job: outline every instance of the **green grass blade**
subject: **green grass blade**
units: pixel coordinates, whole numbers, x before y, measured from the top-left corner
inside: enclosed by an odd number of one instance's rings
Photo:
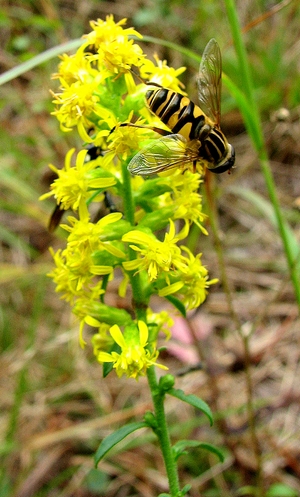
[[[254,95],[254,87],[250,67],[248,60],[245,46],[234,0],[225,0],[225,4],[234,43],[238,59],[240,74],[243,80],[244,95],[248,100],[252,110],[252,126],[254,131],[251,135],[254,147],[258,153],[262,172],[263,173],[269,196],[273,206],[276,222],[282,241],[290,273],[290,277],[294,287],[295,295],[300,310],[300,284],[297,267],[295,263],[295,255],[292,250],[290,243],[290,229],[284,219],[281,211],[274,181],[263,136],[263,132],[258,107]]]
[[[0,86],[16,78],[32,69],[37,66],[63,53],[77,49],[84,41],[81,39],[75,39],[54,47],[41,53],[36,56],[0,75]]]

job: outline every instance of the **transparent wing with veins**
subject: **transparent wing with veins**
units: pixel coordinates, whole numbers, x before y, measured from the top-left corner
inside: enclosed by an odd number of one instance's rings
[[[221,88],[222,64],[221,54],[219,46],[215,39],[211,39],[206,46],[203,54],[197,79],[198,92],[198,96],[200,104],[200,107],[203,111],[215,124],[220,125],[220,110]]]
[[[187,142],[187,140],[179,134],[170,134],[152,142],[145,147],[133,157],[128,166],[128,170],[133,174],[137,175],[146,176],[155,174],[171,168],[186,166],[187,167],[193,165],[199,158],[198,150],[201,143],[197,140]]]

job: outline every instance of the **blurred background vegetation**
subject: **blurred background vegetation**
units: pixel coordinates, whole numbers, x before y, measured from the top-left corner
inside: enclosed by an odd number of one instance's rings
[[[30,70],[1,87],[0,172],[0,335],[1,357],[0,380],[1,496],[30,497],[155,496],[167,489],[159,452],[149,434],[118,446],[97,469],[93,469],[92,455],[101,439],[113,429],[132,419],[139,419],[151,404],[143,382],[120,381],[113,375],[102,381],[100,366],[95,363],[90,344],[83,352],[78,345],[78,326],[70,317],[69,307],[55,294],[53,284],[46,275],[53,266],[48,246],[59,247],[63,242],[63,233],[49,234],[46,227],[54,205],[37,200],[48,189],[51,178],[47,164],[63,165],[66,152],[72,147],[83,148],[76,133],[62,134],[54,117],[49,88],[58,89],[51,78],[59,60],[55,58]],[[163,359],[173,374],[190,365],[195,356],[205,365],[203,369],[178,377],[178,387],[202,397],[214,411],[216,422],[212,429],[190,407],[178,408],[177,401],[169,399],[168,412],[174,439],[191,437],[216,444],[224,450],[227,459],[222,463],[195,448],[182,459],[180,471],[183,482],[192,484],[191,496],[227,496],[254,495],[258,484],[270,497],[297,496],[300,492],[300,404],[299,372],[300,340],[298,311],[280,239],[272,221],[272,211],[256,154],[247,134],[234,97],[224,85],[222,97],[222,127],[236,150],[236,167],[230,175],[222,175],[214,186],[223,256],[234,310],[250,343],[246,351],[221,284],[213,288],[205,304],[185,322],[177,320],[169,351]],[[112,13],[117,21],[125,17],[142,34],[170,41],[201,55],[208,39],[216,38],[223,52],[223,71],[242,90],[244,82],[240,75],[224,4],[216,0],[185,0],[45,1],[3,0],[0,9],[0,64],[2,73],[50,48],[81,36],[90,30],[88,22]],[[276,2],[239,0],[236,4],[253,76],[256,100],[262,117],[264,133],[282,211],[298,242],[300,214],[300,6],[297,0]],[[184,65],[188,68],[182,79],[190,97],[196,101],[195,82],[197,67],[193,60],[156,42],[142,45],[150,57],[155,52],[175,68]],[[197,244],[212,277],[222,278],[212,235]],[[117,293],[112,291],[111,302],[117,306]]]

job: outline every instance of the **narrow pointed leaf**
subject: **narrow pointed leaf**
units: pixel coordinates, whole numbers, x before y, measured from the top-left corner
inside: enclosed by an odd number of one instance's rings
[[[113,369],[113,362],[106,362],[108,363],[103,363],[103,378],[105,378]]]
[[[199,442],[195,440],[180,440],[173,446],[173,450],[175,455],[176,460],[183,454],[186,452],[185,448],[193,448],[197,447],[202,448],[216,455],[220,460],[222,463],[224,460],[224,455],[221,450],[217,447],[211,444],[203,442]]]
[[[169,295],[165,297],[181,314],[184,317],[186,317],[186,309],[183,303],[177,298],[172,295]]]
[[[203,400],[196,396],[192,394],[186,395],[182,390],[173,388],[167,392],[169,394],[189,404],[203,412],[208,418],[211,426],[213,423],[213,418],[212,413],[208,405]]]
[[[137,430],[148,426],[146,422],[142,421],[143,422],[136,422],[128,424],[116,431],[107,436],[100,444],[94,457],[95,462],[95,466],[97,466],[101,459],[105,456],[108,451],[125,438],[130,434]]]

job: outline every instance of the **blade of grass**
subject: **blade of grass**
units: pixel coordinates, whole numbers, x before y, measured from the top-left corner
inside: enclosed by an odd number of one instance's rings
[[[14,402],[10,412],[6,436],[5,439],[8,444],[8,446],[14,442],[17,430],[18,420],[23,398],[27,390],[27,378],[28,370],[30,366],[30,362],[28,360],[19,372],[14,393]],[[28,329],[26,349],[27,354],[33,346],[34,346],[38,327],[38,322],[44,311],[44,308],[42,304],[44,298],[47,279],[42,275],[36,283],[36,292],[34,298],[30,324]]]
[[[36,287],[31,318],[27,333],[27,342],[24,353],[28,354],[28,359],[20,370],[17,375],[13,399],[13,403],[10,409],[6,431],[3,443],[3,456],[13,453],[18,443],[17,437],[19,430],[19,426],[18,425],[24,398],[28,390],[28,373],[30,366],[30,350],[34,347],[38,326],[38,322],[44,311],[44,307],[42,303],[44,298],[46,284],[47,282],[45,277],[41,276],[37,281],[35,280]],[[13,480],[8,476],[9,474],[5,465],[3,464],[0,469],[0,481],[5,482],[7,487],[13,485]]]
[[[251,107],[252,115],[252,133],[249,128],[249,133],[258,155],[262,171],[270,199],[273,206],[277,227],[282,240],[283,245],[289,269],[290,277],[293,284],[298,307],[300,310],[300,275],[293,251],[290,244],[290,229],[283,216],[279,203],[274,180],[272,173],[264,140],[262,127],[258,107],[254,95],[254,89],[250,67],[240,25],[234,0],[224,0],[234,43],[238,59],[240,73],[242,77],[244,94]],[[244,117],[245,115],[245,110],[248,111],[248,105],[246,109],[239,107]]]
[[[257,152],[268,192],[273,207],[277,228],[281,237],[289,269],[290,277],[293,283],[298,306],[300,309],[300,289],[298,265],[295,264],[295,260],[293,252],[289,243],[289,227],[285,221],[281,211],[265,144],[258,106],[254,94],[254,88],[252,76],[236,8],[234,0],[224,0],[233,40],[238,60],[240,75],[243,81],[243,92],[252,108],[252,117],[254,133],[249,132],[253,145]],[[257,469],[256,473],[257,483],[257,496],[262,497],[264,494],[263,463],[259,437],[258,437],[254,405],[254,389],[251,371],[249,335],[240,333],[244,345],[245,359],[245,365],[247,392],[247,406],[248,418],[253,448],[255,454]],[[244,110],[242,106],[240,109],[244,116]]]
[[[54,47],[39,54],[23,63],[22,63],[0,75],[0,86],[10,81],[27,72],[37,66],[63,53],[76,49],[83,43],[83,39],[75,39]]]

